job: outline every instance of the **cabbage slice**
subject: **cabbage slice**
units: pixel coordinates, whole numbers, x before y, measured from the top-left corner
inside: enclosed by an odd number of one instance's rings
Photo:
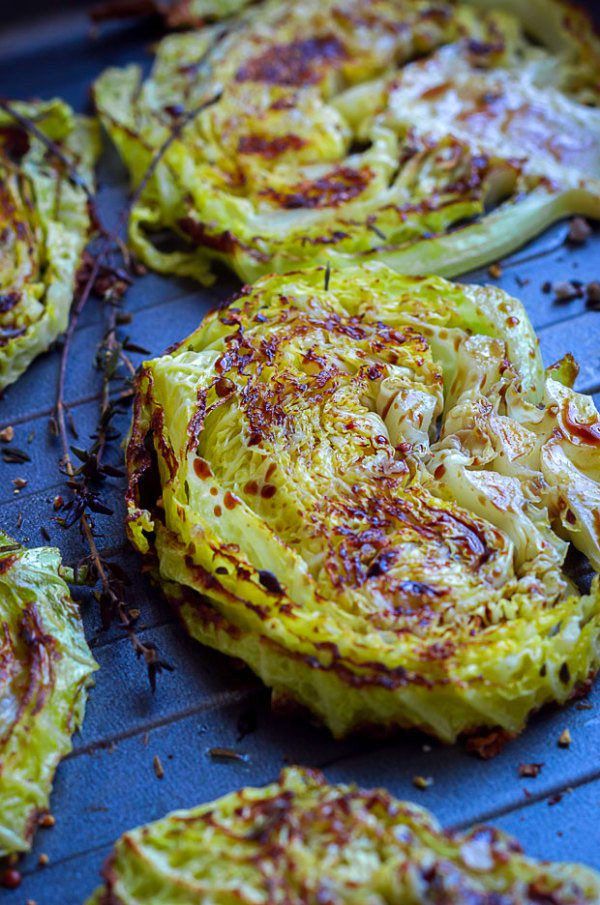
[[[28,132],[6,112],[0,111],[0,390],[16,380],[39,354],[45,351],[67,326],[81,256],[89,237],[91,221],[87,195],[81,183],[93,188],[93,166],[100,149],[98,124],[90,119],[76,116],[63,101],[53,100],[46,102],[13,104],[15,111],[31,120],[47,139],[55,143],[59,152],[71,162],[79,180],[77,184],[70,180],[63,163],[49,152],[41,140]]]
[[[557,0],[536,0],[526,4],[508,0],[443,0],[433,8],[427,0],[374,0],[366,13],[360,0],[304,0],[300,3],[269,1],[247,9],[238,19],[163,39],[151,75],[144,81],[139,66],[107,70],[96,82],[94,94],[98,112],[137,186],[173,129],[180,129],[162,156],[131,214],[130,237],[136,252],[155,270],[189,275],[209,284],[215,259],[229,264],[243,280],[329,260],[336,267],[377,258],[403,273],[453,275],[503,257],[561,217],[576,213],[591,217],[600,215],[600,47],[587,20]]]
[[[356,905],[368,902],[395,905],[431,905],[435,903],[498,902],[507,905],[534,905],[544,900],[559,905],[592,905],[600,898],[600,875],[582,865],[534,861],[526,856],[515,839],[489,826],[477,826],[466,832],[445,833],[431,813],[412,803],[399,801],[383,789],[364,790],[354,785],[331,785],[319,771],[292,767],[283,770],[277,782],[261,788],[247,787],[193,809],[176,811],[162,819],[124,834],[117,842],[103,870],[105,885],[90,899],[88,905],[130,905],[210,902],[219,905],[240,901],[262,904],[282,900],[294,905],[323,901]]]
[[[158,578],[194,637],[248,663],[277,696],[292,697],[313,711],[337,737],[364,725],[416,726],[447,741],[484,725],[519,732],[531,712],[550,700],[564,702],[599,668],[600,590],[597,579],[588,594],[580,594],[562,570],[569,542],[600,566],[599,419],[592,402],[544,373],[535,336],[521,304],[498,289],[450,284],[440,278],[403,277],[381,264],[327,272],[323,268],[261,279],[224,310],[210,314],[197,330],[170,353],[144,365],[138,381],[135,417],[128,449],[128,532],[137,549],[151,557]]]
[[[98,667],[86,643],[77,606],[72,600],[63,577],[59,551],[53,548],[24,549],[0,531],[0,856],[29,850],[39,815],[47,810],[53,778],[59,762],[72,749],[71,736],[81,725],[91,675]]]

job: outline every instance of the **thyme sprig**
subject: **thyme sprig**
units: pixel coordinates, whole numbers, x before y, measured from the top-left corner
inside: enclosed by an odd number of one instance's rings
[[[104,629],[114,621],[126,632],[136,656],[144,660],[151,688],[155,691],[157,675],[165,670],[172,671],[174,667],[161,656],[157,646],[140,638],[137,629],[140,612],[126,602],[126,576],[119,566],[102,555],[96,541],[94,516],[113,514],[101,497],[102,484],[108,479],[122,477],[122,470],[103,461],[105,450],[120,436],[114,425],[115,416],[126,407],[134,394],[130,380],[135,370],[126,352],[145,352],[142,348],[129,340],[118,338],[118,318],[121,299],[135,276],[135,265],[121,236],[125,228],[132,208],[141,197],[164,156],[183,131],[200,113],[220,99],[217,93],[176,118],[166,139],[157,150],[140,182],[121,212],[116,231],[108,230],[101,221],[95,195],[77,171],[77,166],[56,143],[47,138],[32,119],[14,109],[10,103],[0,100],[0,108],[11,115],[20,126],[43,143],[49,154],[58,161],[67,179],[82,189],[86,196],[97,240],[95,249],[90,246],[85,254],[61,352],[54,414],[50,425],[61,445],[60,467],[66,478],[71,498],[59,502],[57,520],[66,530],[78,523],[88,551],[75,572],[84,570],[90,580],[99,586],[95,593],[99,606]],[[66,381],[73,338],[82,313],[92,294],[104,300],[107,316],[107,329],[95,359],[102,376],[98,422],[89,450],[71,444],[69,436],[78,437],[65,397]],[[207,61],[213,48],[223,38],[221,33],[206,54]]]
[[[133,394],[131,379],[135,370],[127,354],[128,340],[120,340],[118,336],[118,302],[122,289],[116,284],[124,282],[117,271],[112,287],[106,281],[107,265],[103,264],[104,255],[97,254],[75,307],[62,351],[55,414],[56,431],[62,446],[61,468],[67,477],[67,485],[71,492],[70,498],[60,505],[57,521],[66,529],[78,523],[88,549],[88,554],[78,565],[78,570],[85,567],[90,581],[100,587],[94,592],[100,608],[102,626],[105,630],[114,621],[124,630],[137,657],[144,660],[151,689],[155,692],[157,676],[164,670],[172,671],[173,667],[161,654],[155,643],[141,639],[137,628],[141,612],[126,602],[127,576],[123,569],[100,552],[96,541],[94,514],[109,515],[113,512],[101,498],[101,487],[107,479],[124,477],[123,469],[103,461],[107,448],[121,436],[114,423],[117,416],[128,408]],[[70,444],[64,395],[71,340],[77,320],[92,291],[98,292],[101,275],[100,292],[108,308],[107,330],[96,354],[96,364],[102,375],[99,415],[91,446],[87,449]]]

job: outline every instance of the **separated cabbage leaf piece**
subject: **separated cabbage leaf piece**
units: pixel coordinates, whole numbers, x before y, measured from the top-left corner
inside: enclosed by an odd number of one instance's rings
[[[188,811],[177,811],[156,822],[126,833],[119,839],[103,871],[105,883],[88,905],[141,905],[145,903],[234,903],[306,905],[310,903],[393,905],[467,905],[531,905],[545,901],[554,905],[592,905],[600,900],[600,874],[580,865],[535,861],[525,856],[516,840],[489,826],[478,826],[465,833],[445,833],[431,813],[411,803],[399,801],[382,789],[364,790],[352,785],[329,785],[321,773],[296,767],[283,770],[278,781],[262,788],[246,788]]]
[[[87,689],[91,676],[97,665],[86,644],[78,610],[61,575],[59,551],[51,548],[25,549],[0,533],[0,856],[28,850],[39,814],[47,809],[53,777],[58,763],[71,749],[71,735],[82,724]]]
[[[151,77],[143,82],[139,66],[107,70],[95,84],[95,100],[100,116],[128,167],[135,185],[145,185],[130,221],[131,240],[138,254],[157,270],[191,275],[209,283],[213,258],[226,262],[245,280],[328,260],[337,267],[358,259],[376,258],[405,273],[454,275],[507,254],[559,218],[574,212],[600,217],[600,47],[586,18],[556,0],[455,0],[305,0],[293,3],[274,0],[251,8],[232,22],[166,38],[159,46]],[[160,148],[163,153],[150,178],[143,179]]]
[[[67,325],[77,272],[91,226],[86,193],[82,184],[75,184],[60,159],[48,151],[42,141],[24,128],[7,113],[0,111],[0,390],[17,379],[37,355],[46,350]],[[93,163],[99,151],[99,134],[97,123],[77,116],[60,100],[46,102],[13,104],[15,111],[31,120],[37,127],[73,165],[79,179],[89,187],[93,184]]]
[[[561,570],[569,539],[600,567],[600,423],[592,401],[544,375],[534,333],[520,302],[493,288],[453,285],[440,278],[405,277],[374,263],[329,274],[324,268],[262,279],[226,309],[210,314],[196,331],[168,355],[145,364],[138,380],[134,422],[128,449],[128,532],[138,549],[153,556],[159,578],[193,637],[246,661],[278,695],[295,697],[321,718],[337,737],[363,725],[416,726],[447,741],[484,724],[518,732],[530,712],[550,700],[564,701],[599,667],[600,589],[596,580],[589,595],[580,596]]]
[[[248,5],[253,0],[170,0],[121,0],[107,0],[92,7],[90,14],[93,21],[98,22],[112,19],[147,16],[156,14],[162,16],[167,26],[171,28],[190,27],[199,27],[210,21],[226,18],[238,12]]]

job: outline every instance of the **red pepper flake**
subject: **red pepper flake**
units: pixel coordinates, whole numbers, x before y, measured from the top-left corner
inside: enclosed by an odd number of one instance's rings
[[[0,442],[6,443],[10,443],[14,438],[14,429],[12,426],[8,426],[1,430],[0,431]]]
[[[519,777],[524,778],[536,778],[541,771],[544,764],[542,763],[520,763],[518,770]]]
[[[10,867],[0,875],[0,885],[7,889],[15,889],[19,887],[22,881],[22,876],[20,872],[14,868]]]
[[[49,862],[49,856],[45,853],[41,853],[39,856],[38,861],[38,865],[41,867],[46,867]]]
[[[156,777],[160,780],[164,777],[164,769],[160,758],[158,755],[154,755],[153,760],[153,766]]]
[[[498,263],[492,263],[488,268],[488,275],[494,279],[499,279],[502,275],[503,271],[501,265]]]
[[[585,244],[592,232],[591,226],[589,224],[583,217],[576,217],[571,220],[568,234],[567,235],[567,241],[569,244],[580,245]]]
[[[193,465],[195,474],[202,479],[206,479],[211,476],[212,476],[212,472],[208,463],[205,459],[200,458],[196,458]]]
[[[217,396],[221,398],[225,397],[231,394],[235,389],[235,384],[229,379],[225,377],[220,377],[216,382],[214,386]]]
[[[54,816],[49,813],[45,813],[38,818],[38,826],[44,828],[50,828],[55,826],[56,821]]]

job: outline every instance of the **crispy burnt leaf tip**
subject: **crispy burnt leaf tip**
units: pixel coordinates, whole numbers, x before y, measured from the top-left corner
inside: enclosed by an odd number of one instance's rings
[[[361,0],[273,1],[254,5],[232,20],[165,38],[159,46],[153,70],[145,82],[139,66],[107,70],[94,85],[98,113],[141,191],[131,214],[130,237],[137,254],[156,270],[193,276],[206,284],[213,279],[212,262],[225,261],[246,282],[272,271],[284,272],[309,263],[330,263],[338,268],[358,259],[383,261],[401,272],[450,276],[499,259],[561,217],[575,213],[591,217],[600,216],[600,46],[584,16],[557,0],[440,2],[372,0],[366,12]],[[188,120],[184,118],[210,98],[219,98]],[[151,178],[144,177],[154,160]]]
[[[75,116],[70,108],[60,100],[37,103],[16,103],[0,108],[0,390],[17,379],[36,356],[46,350],[67,325],[78,270],[91,227],[89,202],[93,181],[93,164],[99,152],[99,131],[96,123],[87,118]]]
[[[91,675],[97,667],[85,640],[78,610],[60,573],[60,556],[58,550],[51,548],[25,549],[0,532],[0,711],[2,718],[0,729],[0,856],[28,850],[39,818],[48,807],[53,777],[59,762],[71,749],[71,737],[83,720],[86,695]]]
[[[589,594],[581,596],[562,570],[569,541],[600,567],[600,421],[592,401],[544,373],[535,336],[521,303],[495,288],[453,285],[440,278],[403,277],[381,264],[331,271],[325,290],[323,268],[259,280],[224,309],[209,315],[195,332],[167,355],[145,364],[138,379],[134,422],[127,452],[129,536],[146,555],[193,637],[247,662],[278,695],[291,696],[316,713],[337,736],[366,725],[418,727],[449,742],[463,732],[487,726],[518,733],[530,713],[548,701],[563,702],[599,668],[600,591],[596,580]]]
[[[489,826],[478,826],[465,833],[445,833],[431,813],[413,804],[397,800],[383,789],[364,790],[352,785],[329,785],[320,772],[293,767],[283,770],[278,781],[263,788],[245,788],[191,810],[174,812],[161,820],[126,833],[118,841],[103,870],[104,883],[87,905],[131,905],[211,902],[220,905],[233,902],[272,903],[284,901],[292,905],[325,902],[335,905],[362,905],[366,902],[405,905],[498,903],[504,905],[536,905],[542,901],[558,905],[596,905],[600,896],[600,875],[580,865],[534,861],[526,856],[515,839]]]

